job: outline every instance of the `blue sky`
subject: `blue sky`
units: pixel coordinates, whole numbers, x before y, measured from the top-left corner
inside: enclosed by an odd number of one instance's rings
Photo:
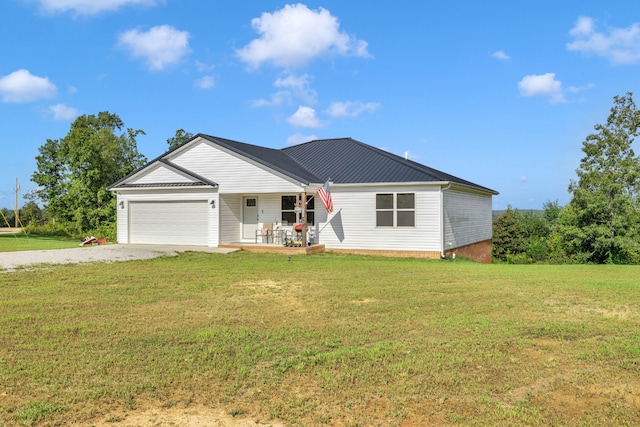
[[[605,122],[615,96],[640,91],[640,3],[592,1],[477,1],[435,2],[360,0],[293,3],[273,1],[231,2],[179,0],[0,0],[0,62],[0,208],[15,206],[15,179],[19,178],[21,196],[36,186],[29,180],[36,167],[35,157],[46,140],[64,138],[76,116],[107,111],[119,115],[127,127],[147,132],[137,138],[139,151],[151,160],[167,150],[167,140],[179,129],[277,148],[312,139],[350,137],[490,188],[501,193],[494,198],[494,208],[538,208],[551,199],[565,205],[570,199],[567,189],[581,158],[582,143],[595,124]]]

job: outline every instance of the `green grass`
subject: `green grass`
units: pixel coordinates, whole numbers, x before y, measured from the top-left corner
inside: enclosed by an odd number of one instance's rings
[[[548,266],[482,265],[460,261],[432,261],[324,254],[304,257],[240,252],[227,255],[188,253],[177,257],[122,263],[48,267],[46,271],[20,271],[0,275],[0,425],[88,425],[99,420],[120,420],[122,414],[142,408],[200,405],[225,409],[229,415],[282,421],[288,425],[398,426],[403,425],[640,425],[640,309],[638,302],[640,267],[630,266]]]
[[[0,233],[0,252],[20,251],[31,250],[37,250],[60,249],[65,248],[78,247],[81,241],[61,237],[49,236],[27,235],[23,233],[13,234],[8,234]]]

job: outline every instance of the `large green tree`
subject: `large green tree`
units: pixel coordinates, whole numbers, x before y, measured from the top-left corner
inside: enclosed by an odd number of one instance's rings
[[[167,139],[167,143],[169,146],[169,150],[175,149],[184,142],[190,139],[194,136],[192,133],[184,131],[184,129],[178,129],[173,137]]]
[[[520,211],[510,207],[493,221],[493,256],[496,261],[514,263],[559,262],[558,256],[554,252],[552,235],[560,210],[557,202],[546,202],[542,212],[528,211]]]
[[[640,159],[634,154],[633,143],[640,130],[640,113],[637,109],[632,97],[632,92],[620,97],[616,96],[606,123],[595,125],[595,133],[587,136],[582,148],[584,155],[576,172],[578,179],[570,183],[569,190],[572,194],[572,199],[561,215],[558,230],[569,254],[576,260],[582,262],[607,263],[635,263],[640,261],[640,237],[639,233],[640,215],[639,195],[640,183]]]
[[[40,147],[39,154],[36,158],[37,169],[32,176],[32,181],[39,185],[34,194],[44,203],[46,211],[50,217],[71,225],[74,232],[79,233],[100,229],[115,222],[115,198],[107,187],[145,163],[147,159],[138,152],[136,138],[140,134],[144,135],[143,131],[124,127],[124,123],[117,115],[106,112],[101,112],[97,115],[84,115],[77,118],[72,124],[67,136],[59,140],[48,139],[44,145]]]

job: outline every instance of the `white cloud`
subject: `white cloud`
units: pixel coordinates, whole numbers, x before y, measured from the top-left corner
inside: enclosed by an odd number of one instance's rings
[[[270,100],[264,99],[260,99],[252,101],[252,107],[266,107],[277,106],[285,104],[292,104],[296,99],[307,104],[315,104],[317,101],[317,92],[310,87],[310,77],[306,74],[300,75],[296,75],[292,73],[285,73],[283,77],[279,78],[273,83],[276,88],[284,89],[272,94]]]
[[[548,97],[551,103],[562,103],[566,102],[562,90],[561,81],[555,79],[555,73],[547,73],[540,75],[533,75],[525,76],[518,84],[519,89],[522,96],[539,96]]]
[[[593,29],[594,23],[592,18],[583,16],[580,16],[577,21],[575,26],[570,30],[569,34],[575,37],[588,36],[593,33]]]
[[[114,11],[124,6],[131,5],[135,5],[152,6],[156,4],[156,0],[36,0],[43,11],[50,13],[57,13],[72,12],[78,15],[93,15],[103,12]]]
[[[35,76],[25,69],[21,69],[0,78],[0,93],[3,102],[20,103],[32,102],[41,99],[50,99],[55,97],[57,93],[57,89],[55,85],[50,82],[48,78]]]
[[[506,61],[511,59],[511,57],[503,50],[499,50],[494,52],[493,52],[491,56],[496,59],[502,60]]]
[[[301,67],[320,57],[337,55],[342,56],[371,57],[367,50],[367,43],[341,31],[338,19],[325,9],[311,10],[304,4],[288,5],[273,13],[263,13],[261,17],[252,19],[251,24],[259,36],[241,49],[236,50],[237,57],[252,68],[258,68],[264,63],[270,63],[279,67]]]
[[[199,72],[203,73],[211,71],[216,67],[214,65],[206,64],[200,61],[196,60],[195,63],[196,68],[198,71]]]
[[[567,92],[576,93],[577,93],[595,88],[595,86],[592,82],[588,84],[583,86],[570,86],[566,88]]]
[[[58,120],[63,121],[72,120],[79,116],[79,113],[77,109],[67,106],[63,104],[56,104],[47,108],[53,115],[54,120]]]
[[[118,45],[123,48],[129,51],[132,56],[136,58],[143,58],[151,70],[162,70],[167,67],[179,63],[190,51],[188,40],[190,35],[188,31],[180,31],[169,25],[152,27],[149,31],[145,32],[137,30],[132,30],[122,33],[118,37]]]
[[[203,76],[195,81],[195,86],[200,89],[206,90],[207,89],[213,88],[215,84],[213,77],[209,76]]]
[[[288,72],[283,78],[278,78],[274,84],[275,87],[282,88],[291,92],[294,98],[301,100],[306,103],[312,104],[317,102],[317,92],[310,87],[310,77],[306,74],[299,76]]]
[[[527,176],[524,175],[520,177],[520,181],[523,182],[527,182],[528,180]]]
[[[273,94],[272,93],[270,100],[265,99],[263,98],[255,100],[251,102],[252,107],[268,107],[277,106],[285,104],[292,103],[293,99],[289,91],[279,91]]]
[[[288,145],[295,145],[307,142],[318,139],[319,138],[315,135],[305,135],[298,133],[297,133],[288,137],[286,143]]]
[[[377,110],[380,106],[380,104],[371,102],[365,103],[358,101],[354,102],[350,101],[344,102],[333,102],[330,106],[325,112],[332,117],[355,117],[359,115],[364,112],[368,112],[371,113]]]
[[[640,62],[640,24],[636,23],[627,28],[609,28],[608,33],[596,31],[595,21],[589,17],[581,16],[569,33],[575,39],[567,45],[567,49],[571,51],[576,51],[586,54],[594,54],[606,58],[613,64],[630,64]]]
[[[320,120],[318,118],[315,109],[308,107],[304,106],[300,106],[296,112],[291,116],[287,118],[287,122],[293,126],[297,127],[316,128],[323,126],[325,124]]]

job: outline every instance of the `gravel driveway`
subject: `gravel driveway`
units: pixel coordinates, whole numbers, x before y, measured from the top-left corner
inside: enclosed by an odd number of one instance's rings
[[[214,253],[227,253],[234,250],[200,247],[169,246],[151,245],[125,245],[111,244],[109,245],[88,246],[66,249],[7,252],[0,252],[0,272],[6,272],[13,271],[18,268],[22,268],[39,264],[67,264],[93,262],[111,262],[150,259],[163,256],[176,256],[179,252],[192,251],[198,251]]]

